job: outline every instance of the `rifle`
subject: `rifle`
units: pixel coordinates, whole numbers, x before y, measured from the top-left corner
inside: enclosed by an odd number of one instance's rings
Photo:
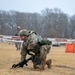
[[[31,57],[18,63],[19,64],[14,64],[13,63],[12,68],[21,67],[23,67],[25,64],[27,66],[29,64],[27,64],[29,60],[33,60],[31,61],[34,62],[38,64],[41,64],[41,61],[37,56],[33,55]]]

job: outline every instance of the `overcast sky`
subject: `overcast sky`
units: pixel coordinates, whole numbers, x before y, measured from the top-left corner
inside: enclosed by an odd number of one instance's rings
[[[71,16],[75,14],[75,0],[0,0],[0,10],[6,10],[7,11],[14,10],[22,12],[28,12],[32,13],[35,12],[40,13],[41,11],[42,10],[46,8],[52,9],[57,8],[62,9],[60,10],[67,14]]]

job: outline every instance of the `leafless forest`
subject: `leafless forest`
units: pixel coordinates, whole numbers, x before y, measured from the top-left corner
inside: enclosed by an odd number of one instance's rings
[[[23,12],[15,11],[11,10],[13,11],[8,11],[0,10],[0,35],[14,35],[15,31],[16,31],[16,27],[19,25],[23,28],[30,29],[28,30],[33,30],[35,31],[44,37],[59,38],[59,37],[62,38],[75,38],[75,15],[71,16],[70,16],[67,14],[61,11],[62,10],[57,8],[53,9],[49,9],[47,8],[43,10],[42,9],[41,13],[33,13]]]

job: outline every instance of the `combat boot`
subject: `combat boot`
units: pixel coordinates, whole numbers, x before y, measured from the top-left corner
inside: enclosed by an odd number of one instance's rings
[[[46,61],[46,64],[48,68],[52,68],[51,67],[52,60],[50,59]]]
[[[33,65],[34,69],[37,69],[37,66],[35,64]]]

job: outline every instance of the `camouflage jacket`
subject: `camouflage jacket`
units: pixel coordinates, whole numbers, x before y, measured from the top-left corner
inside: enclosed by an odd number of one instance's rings
[[[33,53],[38,53],[36,52],[40,49],[36,47],[39,47],[37,46],[37,42],[42,40],[41,36],[38,36],[40,35],[33,33],[35,32],[30,32],[30,35],[29,35],[27,40],[23,42],[21,52],[21,56],[24,56],[22,55],[26,56],[27,52],[27,50],[32,50]]]

